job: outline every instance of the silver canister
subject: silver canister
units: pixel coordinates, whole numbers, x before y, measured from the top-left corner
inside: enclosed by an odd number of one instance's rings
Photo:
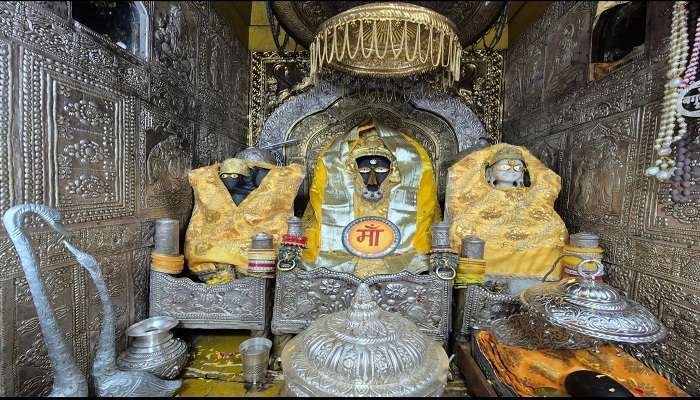
[[[450,225],[444,221],[440,221],[432,226],[432,249],[450,249],[449,231]]]
[[[300,237],[304,236],[302,225],[302,221],[301,218],[295,216],[291,216],[288,220],[288,227],[287,234],[291,236],[295,236]]]
[[[155,223],[155,248],[153,252],[160,255],[176,257],[180,255],[179,246],[179,221],[175,219],[169,219],[158,219]]]
[[[484,255],[484,250],[485,242],[481,239],[477,237],[473,236],[467,236],[462,240],[461,257],[465,258],[476,259],[483,259]]]
[[[241,357],[243,369],[243,377],[246,382],[255,383],[262,381],[266,377],[270,351],[272,347],[272,341],[266,338],[260,337],[255,337],[247,340],[240,344],[239,349]]]
[[[265,233],[261,232],[253,236],[251,243],[251,249],[273,249],[273,236]]]
[[[572,247],[585,248],[595,248],[599,247],[599,237],[595,233],[587,232],[579,232],[570,236],[570,244]]]

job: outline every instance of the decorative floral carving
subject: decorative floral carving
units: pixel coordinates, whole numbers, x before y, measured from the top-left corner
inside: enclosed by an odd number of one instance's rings
[[[75,158],[82,163],[88,163],[92,164],[102,162],[108,157],[107,151],[99,144],[93,141],[82,139],[77,143],[66,146],[64,152],[70,156]]]
[[[108,125],[112,123],[112,117],[107,113],[100,111],[100,110],[95,102],[83,100],[79,100],[78,102],[72,103],[68,103],[64,108],[68,115],[75,117],[83,124],[92,126],[103,125]],[[107,102],[108,106],[111,103]]]
[[[102,179],[93,175],[82,175],[73,181],[68,183],[66,190],[71,194],[79,195],[85,199],[93,199],[105,194],[108,193],[108,187]]]
[[[384,291],[385,295],[393,299],[404,298],[408,292],[408,289],[404,286],[400,284],[396,283],[388,283]]]
[[[341,285],[339,281],[325,279],[320,282],[319,288],[322,292],[328,295],[336,294],[340,288]]]

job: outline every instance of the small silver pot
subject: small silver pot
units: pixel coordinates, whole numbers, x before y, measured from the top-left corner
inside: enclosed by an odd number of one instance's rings
[[[123,370],[140,370],[149,372],[164,379],[173,379],[179,375],[188,361],[188,347],[185,341],[173,336],[171,330],[178,325],[178,320],[170,317],[156,316],[144,320],[132,325],[126,330],[126,334],[130,339],[130,344],[125,352],[120,355],[117,361],[119,368]]]

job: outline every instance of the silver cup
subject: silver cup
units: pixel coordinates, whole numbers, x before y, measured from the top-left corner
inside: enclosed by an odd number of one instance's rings
[[[595,233],[587,232],[579,232],[570,236],[570,245],[574,247],[585,248],[595,248],[599,247],[599,237]]]
[[[176,257],[180,255],[179,246],[179,221],[175,219],[169,219],[165,218],[156,220],[155,225],[155,246],[154,253],[166,256]]]
[[[450,226],[451,225],[444,221],[440,221],[432,226],[432,249],[436,250],[439,249],[450,249],[449,230]]]
[[[484,253],[485,242],[479,238],[474,236],[468,236],[463,239],[462,244],[461,258],[462,257],[474,259],[483,259]]]
[[[246,382],[252,383],[256,383],[261,381],[265,378],[267,371],[269,359],[269,354],[272,347],[272,341],[266,338],[260,337],[256,337],[247,340],[240,344],[239,351],[241,355],[243,370],[243,377]]]
[[[299,217],[293,216],[291,216],[288,220],[288,227],[287,234],[292,236],[296,236],[300,237],[304,235],[304,234],[302,226],[302,221]]]

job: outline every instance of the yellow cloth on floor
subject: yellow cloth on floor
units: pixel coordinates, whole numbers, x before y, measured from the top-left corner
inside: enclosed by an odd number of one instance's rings
[[[517,394],[523,396],[538,396],[538,389],[551,388],[561,393],[566,393],[564,382],[567,375],[578,370],[589,370],[610,376],[637,397],[660,396],[688,396],[683,391],[626,353],[617,357],[615,347],[611,345],[601,346],[598,355],[588,350],[533,350],[498,344],[494,336],[485,330],[477,335],[477,340],[485,356],[491,363],[500,379],[514,389]]]
[[[500,143],[470,154],[450,167],[448,174],[446,208],[452,223],[449,231],[452,248],[459,251],[463,237],[476,236],[485,241],[484,258],[487,262],[486,275],[491,277],[514,278],[542,278],[561,254],[568,237],[566,226],[553,207],[561,187],[561,178],[523,147]],[[486,170],[490,159],[499,152],[512,146],[521,152],[531,181],[530,186],[505,189],[494,188],[486,180]],[[561,265],[549,276],[549,280],[558,280],[561,276]]]
[[[247,252],[252,238],[256,233],[264,232],[273,236],[274,248],[278,248],[281,238],[287,232],[287,221],[293,212],[293,202],[304,175],[302,166],[295,164],[282,167],[266,165],[269,171],[258,188],[253,191],[238,205],[234,203],[229,193],[219,176],[220,163],[211,165],[190,171],[190,182],[195,194],[195,205],[186,234],[184,253],[188,266],[193,272],[206,270],[217,263],[234,265],[244,270],[248,267]]]

